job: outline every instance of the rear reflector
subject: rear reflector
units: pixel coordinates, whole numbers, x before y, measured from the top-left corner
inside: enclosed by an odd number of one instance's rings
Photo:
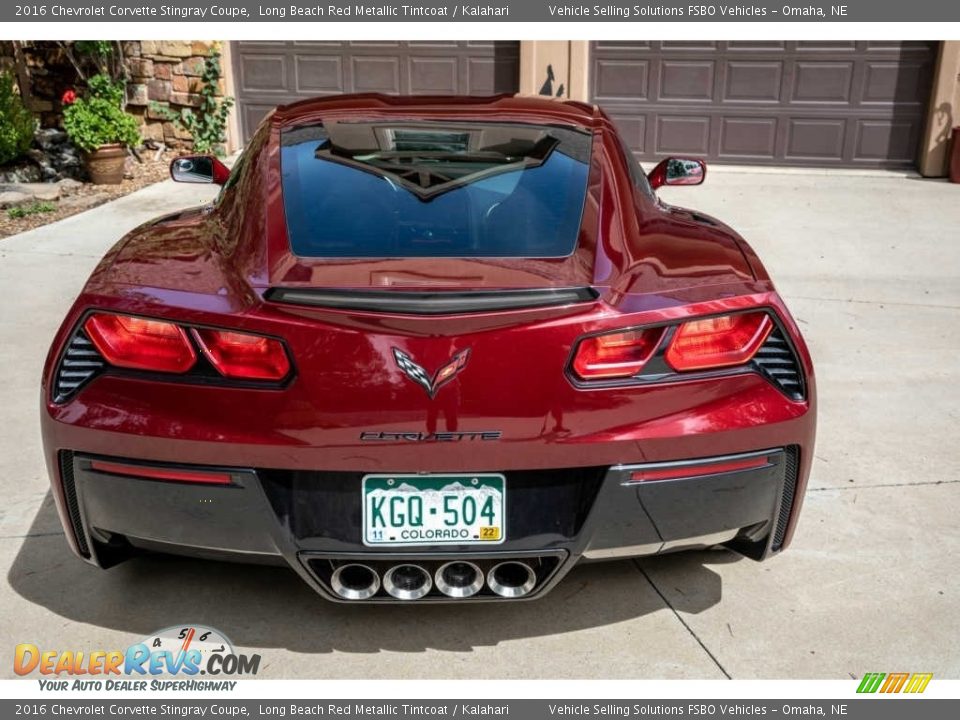
[[[275,339],[250,334],[222,330],[202,329],[194,329],[193,332],[201,347],[213,366],[225,377],[237,379],[266,380],[281,380],[287,376],[290,370],[290,363],[283,345]]]
[[[84,324],[84,329],[95,347],[107,362],[116,367],[171,373],[185,373],[196,363],[197,355],[184,330],[174,323],[129,316],[101,313],[89,316]]]
[[[91,469],[97,472],[135,477],[154,480],[164,480],[168,481],[226,485],[232,483],[231,474],[224,472],[192,470],[175,468],[153,467],[96,460],[91,462]]]
[[[683,371],[719,368],[744,364],[752,359],[773,328],[773,322],[767,314],[762,312],[752,312],[687,321],[679,326],[665,354],[665,360],[674,370]]]
[[[689,464],[653,467],[636,470],[631,473],[630,482],[637,482],[698,477],[730,472],[753,470],[768,466],[770,463],[767,455],[718,461],[699,464]]]
[[[574,371],[579,378],[587,380],[625,378],[636,375],[651,356],[658,345],[663,334],[663,327],[644,330],[637,330],[587,337],[580,341],[572,366]]]

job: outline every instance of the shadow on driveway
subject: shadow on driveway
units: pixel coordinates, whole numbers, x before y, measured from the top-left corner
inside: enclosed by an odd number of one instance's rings
[[[289,568],[236,564],[158,555],[142,555],[103,572],[72,556],[65,542],[51,495],[47,494],[7,576],[11,587],[23,598],[67,619],[143,636],[165,626],[195,622],[220,629],[237,647],[282,648],[305,653],[349,652],[374,653],[383,650],[414,653],[431,649],[463,651],[508,640],[554,635],[631,620],[667,607],[657,590],[633,561],[584,564],[575,569],[541,601],[462,605],[450,604],[372,605],[360,607],[328,602],[315,593]],[[701,564],[736,561],[739,557],[730,552],[701,552],[645,559],[639,567],[655,567],[660,578],[664,570],[682,572],[686,588],[694,577],[697,593],[685,597],[676,610],[698,614],[721,600],[721,576]]]

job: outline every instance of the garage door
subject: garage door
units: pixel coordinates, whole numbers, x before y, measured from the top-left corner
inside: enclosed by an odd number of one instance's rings
[[[519,79],[519,42],[249,42],[233,42],[231,50],[240,126],[244,141],[248,139],[265,113],[277,105],[309,97],[356,92],[377,92],[395,94],[461,94],[484,95],[517,91]]]
[[[915,163],[930,92],[936,43],[912,42],[598,42],[591,44],[591,97],[613,116],[639,158],[650,160],[673,154],[691,154],[727,163],[855,167],[908,166]]]

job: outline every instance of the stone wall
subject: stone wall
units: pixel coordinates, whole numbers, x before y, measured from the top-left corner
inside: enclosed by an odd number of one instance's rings
[[[161,141],[173,148],[190,148],[190,135],[162,116],[157,107],[169,108],[176,112],[187,107],[195,107],[200,104],[199,85],[205,59],[216,45],[215,41],[123,41],[121,45],[128,78],[128,111],[142,122],[141,132],[146,139]],[[58,128],[62,122],[62,107],[60,99],[64,91],[80,84],[76,71],[57,43],[50,41],[20,42],[19,51],[25,60],[30,87],[24,98],[28,107],[36,114],[43,128]],[[11,41],[0,41],[0,69],[15,71],[15,49]],[[221,76],[217,95],[224,95],[225,83]]]
[[[171,147],[190,147],[190,135],[166,118],[160,108],[171,109],[175,112],[200,105],[199,88],[205,60],[216,45],[213,41],[144,41],[124,41],[123,46],[126,65],[130,78],[127,90],[129,112],[140,118],[143,125],[142,132],[145,138],[164,142]],[[225,86],[221,76],[217,94],[223,97]]]

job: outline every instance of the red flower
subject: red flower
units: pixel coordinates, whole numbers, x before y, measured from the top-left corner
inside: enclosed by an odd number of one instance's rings
[[[62,96],[61,101],[63,105],[69,105],[74,103],[77,99],[76,93],[73,89],[69,89],[64,92]]]

